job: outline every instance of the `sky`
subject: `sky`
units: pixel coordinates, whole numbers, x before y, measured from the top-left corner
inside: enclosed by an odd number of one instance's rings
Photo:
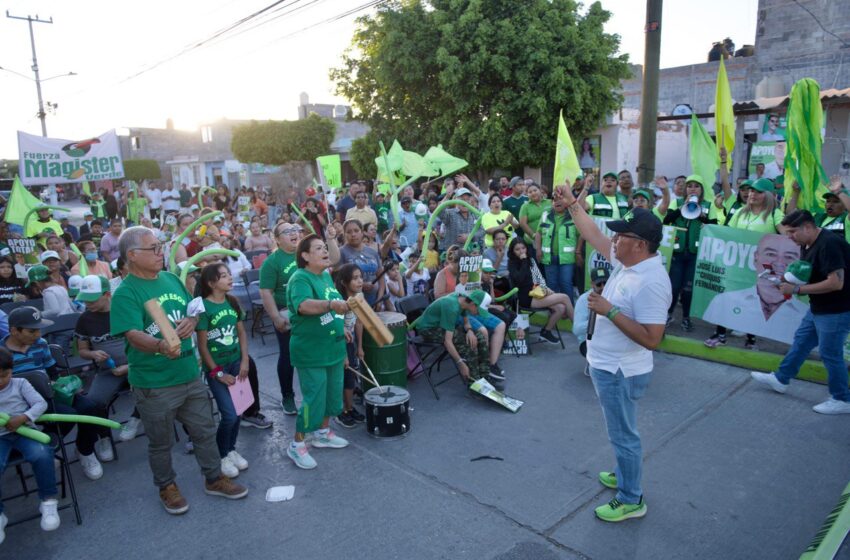
[[[267,13],[267,17],[244,25],[249,29],[229,39],[214,41],[169,60],[186,48],[270,4],[273,0],[148,0],[144,2],[29,0],[6,0],[5,6],[13,16],[37,15],[43,19],[53,18],[53,24],[33,24],[44,100],[59,106],[47,115],[48,136],[69,139],[95,136],[115,127],[163,127],[170,117],[178,128],[195,129],[201,123],[221,118],[242,119],[296,119],[300,92],[307,92],[312,103],[347,103],[336,95],[327,70],[341,64],[342,53],[349,47],[357,16],[374,12],[373,7],[333,21],[328,20],[369,3],[365,0],[285,0]],[[663,11],[661,68],[704,62],[712,43],[728,36],[739,46],[754,43],[758,0],[666,0]],[[35,84],[31,70],[32,59],[27,22],[0,16],[0,110],[0,158],[17,159],[17,130],[40,135]],[[613,14],[605,30],[621,36],[621,53],[627,53],[632,63],[643,64],[645,3],[638,0],[602,0],[602,5]]]

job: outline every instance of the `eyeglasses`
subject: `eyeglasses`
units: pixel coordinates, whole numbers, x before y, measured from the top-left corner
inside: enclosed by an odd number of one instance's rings
[[[150,247],[137,247],[132,250],[151,251],[157,255],[162,254],[163,247],[162,244],[157,244]]]
[[[296,227],[291,227],[287,228],[284,228],[279,231],[278,235],[287,235],[295,233],[299,233],[304,230],[302,229],[304,228]]]

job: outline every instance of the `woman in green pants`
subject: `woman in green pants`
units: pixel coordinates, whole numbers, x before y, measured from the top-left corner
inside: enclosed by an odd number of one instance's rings
[[[290,311],[291,329],[290,351],[292,365],[297,369],[302,396],[302,404],[298,412],[295,437],[287,450],[288,455],[299,468],[312,469],[318,465],[310,455],[305,438],[306,434],[311,433],[310,445],[317,448],[344,448],[349,442],[335,434],[329,429],[329,419],[342,413],[342,398],[346,347],[343,316],[350,309],[336,289],[328,270],[331,264],[326,243],[317,235],[308,235],[299,242],[296,251],[296,262],[298,269],[290,278],[287,288],[287,307]]]

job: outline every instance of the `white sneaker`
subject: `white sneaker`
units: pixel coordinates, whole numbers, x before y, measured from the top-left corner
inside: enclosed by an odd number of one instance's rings
[[[58,514],[58,501],[55,499],[50,499],[40,502],[39,509],[42,515],[40,524],[43,531],[52,531],[57,529],[60,525],[60,518]]]
[[[773,373],[750,372],[752,379],[771,388],[775,391],[784,394],[787,390],[788,386],[780,382]]]
[[[293,448],[292,445],[287,445],[287,454],[299,468],[307,470],[316,468],[317,464],[310,454],[306,444]]]
[[[241,456],[236,450],[232,450],[232,451],[228,453],[227,457],[236,468],[241,471],[247,469],[249,465],[248,461]]]
[[[101,438],[95,443],[94,448],[97,458],[102,462],[109,462],[114,460],[114,455],[111,442],[108,438]]]
[[[313,438],[311,444],[313,447],[320,448],[333,448],[337,449],[347,447],[350,443],[345,439],[337,435],[331,430],[329,430],[325,433],[318,431],[313,432]]]
[[[5,527],[8,522],[8,518],[2,513],[0,513],[0,544],[2,544],[5,539]]]
[[[850,402],[843,401],[839,401],[833,398],[831,398],[826,401],[814,406],[813,410],[818,413],[825,414],[850,414]]]
[[[103,475],[103,470],[101,465],[97,458],[95,453],[88,455],[83,455],[78,453],[79,461],[85,475],[85,476],[91,480],[95,480],[100,479]]]
[[[140,419],[135,417],[131,417],[122,427],[119,434],[119,439],[125,442],[133,440],[136,437],[141,421]]]
[[[223,475],[229,478],[235,478],[239,476],[239,469],[234,465],[229,456],[227,456],[221,459],[221,471]]]

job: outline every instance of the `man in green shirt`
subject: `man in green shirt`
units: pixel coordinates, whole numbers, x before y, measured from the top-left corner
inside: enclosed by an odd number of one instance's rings
[[[133,388],[137,406],[149,440],[148,456],[155,483],[160,490],[160,499],[167,512],[174,515],[185,513],[189,507],[175,483],[176,475],[172,467],[171,452],[175,419],[181,422],[188,432],[194,446],[195,456],[206,480],[204,489],[207,494],[236,499],[247,496],[247,490],[221,474],[219,454],[215,439],[216,429],[209,404],[207,390],[201,379],[192,336],[197,323],[196,317],[189,317],[190,295],[178,277],[163,270],[162,246],[151,229],[138,226],[129,228],[122,233],[119,243],[120,256],[127,264],[129,273],[114,293],[110,318],[112,337],[124,336],[129,367],[128,380]],[[165,341],[159,327],[146,310],[145,303],[151,300],[156,301],[175,328],[182,344],[174,348]]]
[[[604,174],[602,185],[599,193],[592,194],[586,199],[585,204],[587,212],[592,216],[604,217],[616,219],[620,219],[628,212],[629,206],[628,198],[622,194],[617,192],[617,186],[618,176],[612,172]]]
[[[50,207],[42,206],[36,212],[36,216],[31,216],[26,228],[25,237],[35,238],[42,249],[46,248],[46,239],[51,235],[61,236],[64,232],[59,222],[52,218]]]
[[[503,199],[502,205],[502,209],[509,211],[518,221],[521,208],[528,200],[528,197],[524,194],[526,185],[524,181],[520,178],[515,178],[511,182],[511,195]]]

